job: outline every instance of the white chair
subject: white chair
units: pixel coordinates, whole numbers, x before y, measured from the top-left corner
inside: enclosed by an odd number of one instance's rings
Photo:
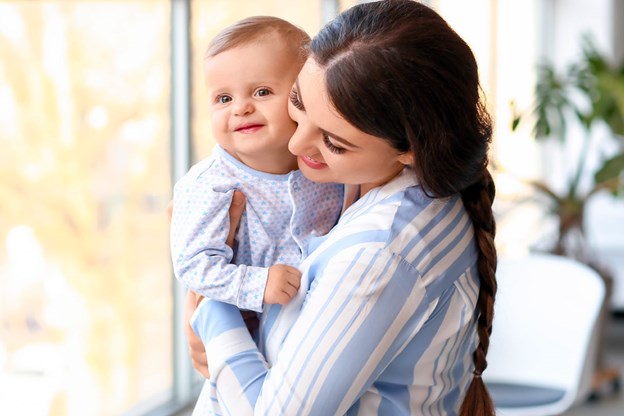
[[[533,254],[521,259],[499,259],[497,275],[498,287],[490,348],[488,355],[488,366],[483,376],[492,396],[499,416],[542,416],[559,414],[588,397],[597,356],[599,318],[605,295],[605,286],[603,280],[594,270],[583,264],[568,258],[546,254]]]

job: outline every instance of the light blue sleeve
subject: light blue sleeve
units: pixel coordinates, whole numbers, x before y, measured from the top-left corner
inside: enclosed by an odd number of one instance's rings
[[[286,415],[297,414],[316,415],[345,414],[370,386],[422,326],[430,311],[425,292],[414,270],[399,258],[383,250],[371,248],[341,251],[340,260],[329,262],[311,289],[299,316],[281,347],[278,355],[270,370],[246,329],[239,312],[231,306],[216,302],[205,302],[197,309],[192,325],[203,341],[206,348],[211,376],[210,383],[213,399],[226,414],[245,415]]]
[[[268,368],[266,361],[258,351],[257,347],[247,329],[239,310],[232,305],[204,298],[195,311],[190,322],[193,329],[204,343],[210,361],[209,368],[211,379],[206,381],[199,400],[192,415],[216,414],[239,415],[254,414],[253,406],[259,396]],[[225,387],[227,396],[223,398],[219,391]],[[212,380],[218,373],[219,387]],[[216,363],[228,363],[226,368]]]
[[[228,191],[218,192],[214,190],[215,186],[207,175],[196,178],[195,172],[190,172],[175,185],[174,192],[170,239],[171,253],[174,272],[179,281],[193,291],[209,298],[233,304],[240,308],[261,312],[264,290],[268,274],[268,268],[231,264],[234,252],[225,243],[229,230],[229,216],[228,212],[235,188],[231,185]]]

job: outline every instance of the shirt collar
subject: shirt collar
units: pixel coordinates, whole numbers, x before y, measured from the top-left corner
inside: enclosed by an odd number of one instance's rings
[[[410,187],[418,186],[418,181],[415,174],[411,168],[405,167],[398,175],[384,185],[372,189],[366,194],[355,201],[352,205],[345,209],[343,213],[353,212],[361,208],[375,204],[392,196],[400,193]],[[351,194],[354,186],[356,190],[360,187],[356,185],[346,185],[346,195]]]

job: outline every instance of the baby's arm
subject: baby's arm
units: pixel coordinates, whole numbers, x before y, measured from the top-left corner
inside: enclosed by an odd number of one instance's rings
[[[229,209],[234,191],[215,192],[209,181],[201,182],[191,177],[184,177],[176,186],[174,192],[174,205],[171,222],[171,252],[175,275],[184,285],[198,294],[235,305],[242,309],[262,311],[263,296],[268,274],[268,268],[230,264],[233,257],[233,251],[226,243],[230,229]]]
[[[297,269],[291,266],[280,264],[269,267],[267,282],[264,294],[264,303],[269,304],[280,304],[285,305],[295,296],[300,286],[301,272]]]

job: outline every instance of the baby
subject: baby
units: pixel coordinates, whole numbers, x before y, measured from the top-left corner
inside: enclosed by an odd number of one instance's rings
[[[338,220],[343,201],[342,185],[314,183],[308,180],[298,171],[296,158],[288,150],[288,142],[297,126],[289,117],[287,104],[291,88],[306,58],[306,46],[310,39],[304,31],[279,18],[259,16],[242,20],[220,32],[211,42],[205,55],[204,66],[213,135],[217,144],[211,156],[195,165],[175,184],[171,228],[171,250],[175,276],[187,287],[198,294],[235,305],[241,309],[263,312],[263,304],[287,304],[298,291],[301,273],[295,268],[306,254],[310,237],[327,233]],[[230,227],[228,212],[235,189],[242,191],[246,198],[246,207],[232,249],[225,242]]]

